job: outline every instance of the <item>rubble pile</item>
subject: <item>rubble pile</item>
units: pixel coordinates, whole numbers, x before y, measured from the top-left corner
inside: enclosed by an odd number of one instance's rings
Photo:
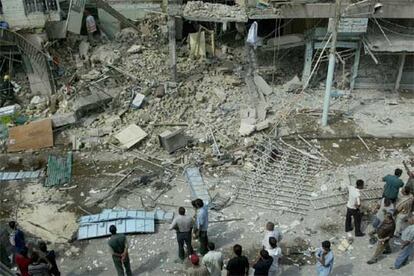
[[[184,16],[192,17],[207,18],[212,19],[223,20],[223,18],[235,19],[238,21],[247,21],[247,17],[246,12],[244,9],[237,5],[232,6],[221,4],[209,3],[205,3],[201,1],[188,1],[184,9]]]

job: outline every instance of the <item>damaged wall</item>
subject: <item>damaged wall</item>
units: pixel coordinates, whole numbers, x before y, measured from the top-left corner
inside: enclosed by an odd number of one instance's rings
[[[129,19],[134,20],[140,20],[144,18],[147,14],[153,11],[161,12],[161,0],[152,0],[144,1],[146,0],[135,1],[131,1],[119,0],[117,1],[105,1],[109,4],[116,10],[123,15]],[[99,20],[105,31],[107,35],[109,35],[112,39],[116,33],[120,31],[122,27],[120,22],[106,11],[102,9],[98,9]]]
[[[56,10],[50,10],[46,12],[38,11],[37,12],[37,8],[33,8],[33,10],[26,10],[24,4],[24,0],[2,0],[3,9],[3,13],[2,18],[10,24],[10,28],[30,28],[43,27],[46,21],[60,21],[60,12],[59,1],[55,1],[56,6]]]

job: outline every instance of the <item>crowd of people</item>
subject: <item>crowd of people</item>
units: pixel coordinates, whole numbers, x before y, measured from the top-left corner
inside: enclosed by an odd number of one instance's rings
[[[243,254],[243,247],[239,244],[233,245],[233,257],[225,264],[223,253],[216,249],[216,244],[208,239],[209,219],[209,207],[200,198],[192,201],[195,212],[194,216],[187,215],[187,210],[183,207],[178,207],[178,212],[168,229],[176,231],[178,250],[178,259],[174,262],[183,264],[187,260],[190,265],[185,272],[187,276],[221,276],[224,269],[227,276],[240,276],[249,275],[250,270],[254,271],[253,275],[262,276],[275,276],[279,274],[282,254],[280,243],[283,237],[282,232],[276,228],[274,222],[267,222],[264,235],[257,257],[252,261]],[[409,179],[405,186],[401,179],[402,169],[396,169],[393,175],[387,175],[382,179],[385,183],[382,197],[375,208],[371,226],[372,230],[368,233],[370,243],[376,246],[375,252],[367,262],[369,265],[378,262],[383,254],[388,254],[392,253],[391,241],[401,248],[391,269],[398,269],[407,263],[409,258],[414,252],[414,173],[408,172]],[[56,276],[60,275],[54,251],[49,251],[45,242],[41,241],[36,245],[26,243],[24,234],[15,221],[10,221],[9,226],[11,231],[10,240],[13,250],[13,255],[9,264],[14,263],[17,267],[21,276]],[[358,179],[355,185],[348,186],[348,198],[345,225],[345,231],[350,241],[355,240],[352,234],[353,230],[356,238],[365,236],[361,223],[364,213],[361,198],[361,192],[364,188],[364,180]],[[133,276],[129,258],[127,237],[123,234],[117,233],[116,225],[112,225],[108,228],[111,234],[108,243],[115,268],[118,276]],[[334,264],[334,257],[330,241],[323,241],[320,248],[316,249],[314,253],[316,261],[316,275],[321,276],[327,276],[331,274]],[[194,238],[198,240],[198,248],[194,250],[193,243]],[[8,259],[1,262],[7,264]]]
[[[395,244],[401,247],[400,251],[391,269],[399,269],[408,262],[409,257],[414,254],[414,172],[407,171],[409,178],[406,184],[400,179],[403,171],[397,168],[393,175],[387,175],[382,179],[385,183],[383,191],[383,196],[375,208],[375,215],[371,226],[373,230],[369,232],[370,244],[377,244],[374,254],[366,263],[370,265],[378,262],[382,255],[392,253],[390,243],[393,239]],[[361,190],[364,189],[364,180],[358,179],[355,186],[349,186],[349,195],[347,205],[345,228],[349,239],[352,240],[352,231],[355,230],[355,237],[361,237],[365,236],[361,228],[361,222],[363,214],[361,202]],[[355,223],[352,225],[352,218]]]
[[[11,258],[3,254],[2,259],[3,264],[10,268],[13,264],[17,266],[18,272],[20,276],[60,276],[60,272],[56,262],[56,256],[54,250],[48,250],[46,242],[40,240],[37,244],[27,243],[24,232],[20,229],[15,221],[10,221],[9,226],[11,231],[9,240],[12,247],[12,254]]]

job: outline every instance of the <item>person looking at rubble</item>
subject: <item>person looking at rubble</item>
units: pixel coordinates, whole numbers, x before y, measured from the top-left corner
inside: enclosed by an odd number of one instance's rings
[[[410,172],[412,171],[408,172],[408,175],[409,177],[404,187],[409,187],[412,195],[414,195],[414,172]]]
[[[208,246],[208,233],[207,235],[208,227],[208,206],[204,204],[203,200],[199,199],[195,199],[193,205],[196,209],[197,213],[195,224],[195,237],[197,237],[199,242],[199,253],[204,256],[208,251],[207,244]]]
[[[274,237],[279,243],[282,239],[282,234],[280,230],[279,229],[275,229],[275,224],[272,222],[267,222],[266,225],[266,230],[265,235],[262,241],[262,245],[265,250],[270,250],[272,249],[269,243],[269,238],[272,237]]]
[[[178,250],[179,260],[176,261],[182,263],[185,258],[184,243],[186,244],[188,256],[193,253],[192,243],[191,238],[192,240],[191,232],[192,234],[193,222],[192,217],[185,215],[186,211],[184,207],[179,207],[178,211],[178,215],[173,220],[169,229],[172,230],[176,230],[178,246]]]
[[[374,233],[379,226],[380,226],[384,219],[385,214],[390,213],[390,214],[394,214],[395,209],[394,205],[389,198],[382,198],[380,201],[380,202],[377,207],[377,212],[373,221],[372,225],[374,229]]]
[[[41,261],[41,259],[38,253],[36,252],[32,252],[31,257],[31,264],[29,264],[28,271],[28,275],[33,276],[50,276],[49,271],[49,265]]]
[[[215,250],[215,244],[209,241],[208,246],[208,250],[209,250],[204,256],[202,260],[202,264],[206,266],[209,272],[209,276],[221,276],[221,272],[223,268],[224,263],[223,262],[223,254],[220,252]]]
[[[200,261],[198,256],[196,254],[192,254],[189,258],[192,265],[192,266],[187,269],[186,275],[189,276],[209,276],[209,272],[205,266],[204,265],[200,265]]]
[[[395,203],[398,197],[399,189],[404,186],[404,184],[400,177],[402,174],[402,170],[398,168],[396,169],[395,170],[394,175],[387,175],[381,179],[385,182],[383,194],[383,197],[388,198],[394,203]]]
[[[88,35],[88,39],[91,44],[94,44],[95,42],[95,38],[98,38],[99,34],[96,21],[93,15],[87,10],[86,9],[84,13],[86,17],[86,18],[85,22]]]
[[[401,250],[395,261],[394,266],[392,269],[399,269],[408,262],[409,257],[414,254],[414,216],[408,219],[409,226],[403,230],[401,237],[402,242],[401,246]]]
[[[31,258],[28,257],[28,248],[26,247],[24,247],[20,252],[15,255],[15,262],[20,272],[20,275],[23,276],[29,276],[29,271],[28,273],[29,265],[30,265],[32,261]]]
[[[10,79],[10,75],[6,75],[3,77],[3,81],[0,86],[0,107],[3,107],[7,102],[11,102],[13,104],[17,103],[18,105],[20,102],[16,97],[14,89],[15,88],[13,84]]]
[[[271,237],[269,238],[269,242],[271,249],[269,250],[267,250],[269,254],[273,259],[272,265],[271,266],[269,270],[268,276],[275,276],[278,274],[279,268],[279,262],[282,255],[282,253],[281,248],[277,246],[277,240],[275,237]]]
[[[38,245],[40,252],[40,254],[39,254],[41,257],[46,259],[50,265],[50,269],[49,271],[50,275],[55,276],[60,276],[60,272],[57,265],[55,251],[53,250],[48,251],[46,243],[44,241],[40,241]]]
[[[330,241],[323,241],[322,244],[322,248],[318,248],[315,254],[317,262],[317,275],[320,276],[328,276],[332,272],[334,260],[334,256],[332,251],[330,250],[331,245]]]
[[[383,254],[390,254],[391,252],[391,248],[389,243],[391,238],[393,237],[395,229],[395,223],[391,213],[386,213],[383,221],[377,230],[377,234],[378,238],[377,247],[372,258],[366,263],[369,264],[373,264],[377,262],[378,261],[378,257],[382,255]]]
[[[414,201],[414,197],[411,193],[410,188],[406,186],[401,189],[400,197],[397,200],[396,204],[396,208],[395,212],[396,218],[395,217],[396,222],[396,226],[394,235],[398,238],[401,234],[402,228],[404,222],[409,216],[412,210],[412,208]]]
[[[237,244],[233,246],[233,251],[236,256],[229,260],[226,267],[227,272],[227,276],[247,276],[249,273],[249,264],[248,259],[246,256],[242,255],[242,246],[238,244]]]
[[[126,236],[123,234],[117,234],[117,229],[115,225],[111,225],[109,229],[110,233],[111,233],[111,237],[108,242],[109,247],[110,247],[115,268],[117,272],[118,276],[132,276],[132,275],[128,253],[128,244]],[[124,271],[125,268],[125,273]]]
[[[254,262],[252,267],[254,268],[254,276],[267,276],[269,273],[269,271],[273,261],[273,259],[269,254],[267,250],[263,249],[259,252],[259,253],[258,257],[255,262]]]
[[[360,196],[360,192],[364,187],[364,181],[360,179],[356,181],[356,187],[349,185],[348,188],[349,195],[348,196],[347,208],[345,226],[345,231],[350,239],[352,236],[351,231],[353,230],[352,225],[352,217],[354,221],[355,233],[355,237],[361,237],[365,235],[361,230],[362,211],[360,211],[361,203]]]
[[[25,235],[24,234],[17,226],[17,222],[13,221],[10,221],[9,223],[9,227],[10,227],[12,231],[10,234],[10,242],[13,248],[13,253],[20,253],[21,251],[26,249]]]

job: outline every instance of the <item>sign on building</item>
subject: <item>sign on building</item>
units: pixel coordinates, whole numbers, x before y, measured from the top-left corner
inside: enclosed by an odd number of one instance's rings
[[[365,33],[367,30],[368,22],[368,18],[341,18],[339,24],[338,29],[338,33]],[[329,19],[328,31],[331,32],[333,31],[334,25],[333,27],[334,22],[333,17]]]

